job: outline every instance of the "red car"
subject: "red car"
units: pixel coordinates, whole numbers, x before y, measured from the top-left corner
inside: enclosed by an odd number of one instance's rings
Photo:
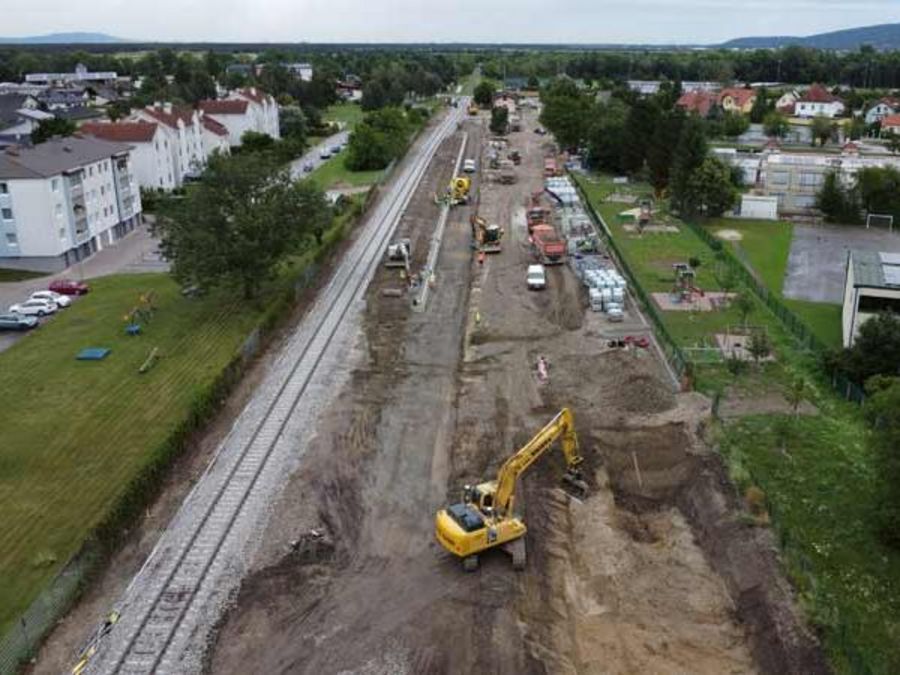
[[[51,291],[65,295],[72,295],[79,296],[88,293],[90,289],[88,285],[82,282],[66,279],[62,279],[51,282],[48,288]]]

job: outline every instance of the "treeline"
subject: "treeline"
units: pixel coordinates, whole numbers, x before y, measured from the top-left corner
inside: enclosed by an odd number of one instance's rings
[[[428,111],[422,108],[412,107],[404,109],[396,107],[387,107],[367,114],[363,120],[354,130],[349,139],[347,154],[344,161],[347,168],[354,171],[375,170],[382,169],[403,154],[413,133],[424,124],[428,117]]]
[[[584,150],[589,166],[620,175],[624,174],[646,180],[652,184],[658,196],[670,195],[673,207],[685,216],[718,216],[734,204],[740,182],[739,174],[708,153],[709,122],[674,106],[680,92],[676,86],[665,84],[656,96],[640,97],[622,88],[606,102],[596,101],[593,96],[580,90],[570,78],[559,78],[540,91],[543,107],[540,120],[555,136],[563,148]]]
[[[778,82],[809,84],[816,82],[865,88],[900,88],[900,52],[879,52],[868,46],[853,52],[826,51],[791,45],[782,49],[742,51],[725,50],[681,51],[613,51],[549,52],[541,51],[497,52],[481,58],[484,76],[503,80],[503,76],[544,79],[564,74],[579,79],[603,83],[626,80],[657,79],[701,81]]]
[[[895,222],[900,223],[900,171],[893,167],[868,167],[859,171],[851,185],[844,184],[836,173],[827,174],[817,198],[816,206],[824,215],[828,222],[844,224],[860,224],[864,222],[866,214],[892,215]]]

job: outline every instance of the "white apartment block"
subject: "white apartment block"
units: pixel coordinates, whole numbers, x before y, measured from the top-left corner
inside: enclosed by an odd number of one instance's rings
[[[142,208],[129,145],[109,142],[93,138],[72,137],[52,140],[30,148],[13,146],[0,153],[0,267],[53,272],[64,269],[102,249],[124,236],[140,222]]]
[[[166,133],[161,124],[142,121],[130,121],[111,123],[86,123],[80,129],[80,133],[107,141],[128,144],[131,148],[131,156],[136,180],[141,188],[169,191],[179,186],[181,182],[175,163],[175,148],[170,145],[170,134]]]
[[[201,116],[199,111],[181,107],[176,107],[169,103],[156,104],[132,112],[131,119],[160,124],[172,152],[176,186],[182,185],[186,177],[198,177],[206,165],[206,155],[203,150],[203,144]]]
[[[202,137],[202,142],[204,154],[208,158],[216,152],[223,154],[230,154],[229,132],[227,128],[217,120],[201,111]]]
[[[248,113],[251,117],[254,130],[268,135],[275,139],[280,139],[279,116],[278,104],[273,97],[256,88],[251,87],[235,91],[230,94],[230,98],[247,100],[250,104]]]
[[[230,147],[237,147],[241,145],[243,134],[249,131],[266,134],[276,139],[280,138],[278,105],[274,98],[255,88],[249,88],[232,92],[224,99],[200,101],[199,106],[204,115],[210,116],[227,129]]]

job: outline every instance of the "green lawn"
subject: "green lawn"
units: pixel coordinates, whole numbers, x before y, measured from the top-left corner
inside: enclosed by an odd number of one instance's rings
[[[823,415],[795,419],[773,416],[744,418],[720,430],[720,445],[738,482],[744,487],[755,484],[763,489],[776,526],[785,535],[782,539],[783,557],[805,612],[823,629],[825,647],[836,673],[900,673],[900,552],[882,546],[874,529],[870,496],[877,488],[877,478],[866,442],[868,431],[856,412],[842,404],[824,403]]]
[[[338,155],[326,161],[319,167],[309,174],[308,178],[322,189],[326,190],[338,187],[356,187],[374,184],[383,175],[383,170],[365,171],[351,171],[345,167],[344,162],[346,155],[346,149]]]
[[[166,274],[108,276],[93,281],[91,293],[0,355],[0,391],[6,392],[2,415],[3,440],[0,455],[0,512],[4,521],[0,538],[0,636],[82,544],[88,533],[102,520],[129,483],[184,418],[197,394],[209,386],[233,356],[260,315],[223,294],[194,300],[183,298],[177,285]],[[158,310],[139,337],[124,336],[124,316],[137,304],[139,294],[154,291]],[[77,362],[74,355],[84,347],[109,347],[112,354],[100,362]],[[140,376],[137,371],[153,347],[161,349],[163,357],[149,373]]]
[[[343,102],[329,106],[324,112],[322,116],[323,120],[329,122],[343,122],[350,131],[362,120],[365,114],[360,105],[356,103]]]
[[[0,268],[0,283],[23,281],[42,277],[48,275],[44,273],[13,269]]]
[[[842,306],[837,304],[813,302],[783,298],[784,304],[801,318],[813,333],[817,337],[830,347],[835,348],[841,348],[843,339],[842,328]]]
[[[790,223],[779,221],[763,221],[719,218],[703,224],[713,235],[722,230],[731,230],[739,232],[742,238],[738,241],[723,241],[742,262],[757,275],[758,279],[774,292],[781,295],[793,233],[793,229]]]

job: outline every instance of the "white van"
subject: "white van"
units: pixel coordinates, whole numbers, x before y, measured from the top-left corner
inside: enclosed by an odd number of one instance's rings
[[[463,171],[466,173],[476,173],[476,164],[474,159],[465,159],[463,165]]]
[[[544,266],[539,264],[529,265],[527,269],[527,275],[526,279],[529,290],[542,290],[546,288],[546,279]]]

